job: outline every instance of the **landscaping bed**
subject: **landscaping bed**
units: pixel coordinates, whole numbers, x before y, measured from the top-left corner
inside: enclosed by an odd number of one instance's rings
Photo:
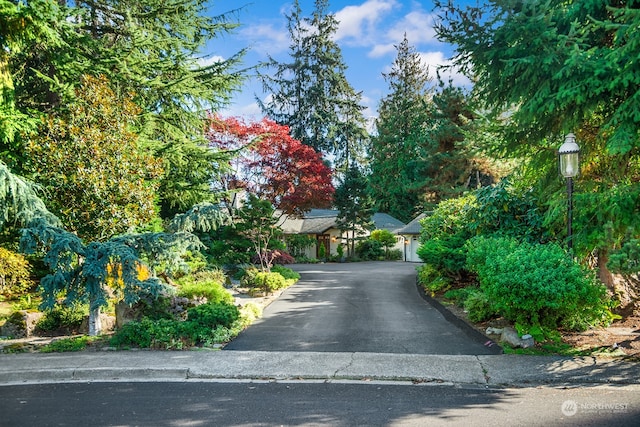
[[[640,314],[636,311],[629,313],[622,318],[613,322],[610,326],[593,328],[583,332],[565,331],[560,331],[561,337],[561,343],[537,343],[534,349],[528,349],[510,350],[506,348],[505,352],[550,353],[565,355],[592,355],[616,357],[626,357],[640,359]],[[487,328],[494,328],[501,329],[505,327],[514,326],[502,318],[495,318],[487,321],[475,323],[470,321],[464,309],[454,304],[440,293],[431,296],[454,315],[479,332],[498,342],[500,337],[486,334]]]

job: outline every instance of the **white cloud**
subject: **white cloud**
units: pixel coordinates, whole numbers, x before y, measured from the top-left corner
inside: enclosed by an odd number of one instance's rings
[[[387,44],[377,44],[369,51],[368,56],[374,58],[378,58],[396,52],[396,47],[392,42]]]
[[[440,74],[442,79],[447,82],[451,79],[452,83],[457,86],[467,86],[471,85],[471,81],[465,76],[454,66],[452,66],[452,61],[446,58],[443,52],[439,51],[432,51],[430,52],[420,52],[419,55],[422,62],[428,67],[430,76],[435,80],[437,71],[440,70]]]
[[[214,56],[199,58],[197,61],[198,65],[202,67],[206,67],[225,60],[226,59],[221,56],[217,55],[212,55]]]
[[[412,11],[404,16],[402,20],[395,24],[389,31],[387,35],[390,40],[396,43],[400,43],[406,34],[408,40],[411,45],[418,45],[424,43],[429,43],[435,41],[434,19],[433,15],[420,11]]]
[[[355,6],[347,6],[334,14],[339,23],[339,27],[335,36],[336,40],[344,40],[356,45],[367,45],[371,44],[371,38],[375,36],[376,30],[376,25],[384,15],[399,5],[396,0],[368,0],[360,5]]]
[[[286,29],[282,28],[277,28],[270,24],[263,24],[259,25],[254,25],[247,27],[240,31],[240,35],[248,42],[251,50],[257,53],[261,56],[274,55],[288,49],[290,41]]]

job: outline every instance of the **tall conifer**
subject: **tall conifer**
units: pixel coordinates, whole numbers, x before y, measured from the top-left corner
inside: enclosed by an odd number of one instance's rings
[[[293,137],[323,153],[334,157],[337,168],[344,172],[351,161],[361,160],[363,147],[367,138],[366,125],[361,102],[361,93],[355,91],[346,79],[345,72],[347,68],[343,60],[341,49],[333,39],[339,24],[334,15],[328,12],[328,0],[316,0],[314,12],[311,17],[303,17],[299,2],[295,0],[292,11],[287,17],[289,34],[291,41],[289,48],[291,62],[279,62],[271,58],[267,65],[275,71],[272,75],[262,74],[264,90],[273,96],[265,104],[259,101],[264,113],[280,124],[289,126]]]
[[[424,148],[430,143],[427,137],[427,125],[429,121],[429,106],[431,97],[430,80],[427,67],[422,63],[419,55],[409,43],[405,34],[403,41],[396,47],[397,55],[390,72],[383,75],[388,83],[390,92],[380,103],[376,125],[377,134],[373,136],[369,148],[370,169],[369,186],[378,211],[386,212],[403,221],[409,221],[420,208],[420,185],[416,185],[415,162],[424,152]]]

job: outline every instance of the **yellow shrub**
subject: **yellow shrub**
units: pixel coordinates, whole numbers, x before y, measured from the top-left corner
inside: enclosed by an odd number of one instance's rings
[[[21,255],[4,248],[0,248],[0,295],[10,296],[24,292],[31,288],[34,284],[30,277],[30,263]]]

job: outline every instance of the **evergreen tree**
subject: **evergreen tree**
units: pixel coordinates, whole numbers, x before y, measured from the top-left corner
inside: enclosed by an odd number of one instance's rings
[[[475,126],[475,114],[470,96],[461,89],[438,79],[438,87],[433,95],[429,110],[429,118],[427,136],[427,144],[419,148],[417,159],[407,164],[414,174],[413,179],[422,195],[422,206],[427,209],[431,209],[441,201],[460,196],[463,192],[483,186],[492,184],[497,173],[494,167],[479,151],[474,149],[469,138],[474,136]]]
[[[338,211],[337,221],[337,225],[341,232],[347,234],[348,250],[348,256],[353,256],[355,253],[355,243],[358,238],[374,228],[373,217],[374,210],[373,209],[374,203],[367,190],[367,178],[356,164],[352,164],[347,171],[343,181],[336,190],[334,197],[334,204]]]
[[[361,160],[363,147],[367,139],[366,124],[362,113],[364,108],[361,104],[361,93],[355,91],[345,77],[346,66],[343,60],[340,48],[333,39],[338,27],[338,22],[333,14],[328,12],[328,0],[316,0],[314,12],[311,17],[303,18],[299,0],[295,0],[291,14],[287,16],[287,26],[291,42],[289,49],[291,63],[281,63],[271,59],[266,65],[275,70],[273,76],[261,74],[265,92],[272,94],[272,98],[266,104],[258,100],[264,113],[280,124],[289,126],[293,137],[327,155],[333,155],[338,168],[345,171],[351,160]]]
[[[215,165],[220,159],[207,148],[202,124],[208,110],[214,110],[225,104],[242,79],[242,75],[234,70],[243,53],[209,65],[200,65],[199,60],[207,43],[236,26],[226,16],[206,17],[207,0],[185,0],[168,2],[159,0],[110,0],[63,2],[36,0],[7,9],[15,14],[8,17],[19,27],[23,21],[39,31],[23,31],[28,37],[0,39],[3,43],[0,64],[6,63],[13,78],[14,107],[11,115],[25,114],[31,117],[38,112],[46,112],[68,103],[83,74],[108,75],[121,96],[131,95],[142,111],[138,118],[137,129],[144,147],[163,160],[165,173],[159,189],[159,199],[164,217],[186,209],[198,202],[211,198],[209,183],[215,176]],[[19,157],[22,147],[15,143],[10,152],[13,157]],[[45,39],[35,34],[46,34]]]
[[[53,225],[58,225],[59,221],[54,215],[49,212],[39,194],[39,189],[37,185],[13,173],[4,163],[0,162],[0,230],[3,230],[5,226],[15,224],[19,226],[27,226],[33,221],[37,219],[43,219]]]
[[[416,160],[427,154],[430,150],[427,134],[430,117],[429,113],[431,94],[428,70],[421,61],[419,55],[409,43],[406,34],[403,40],[397,47],[397,55],[390,72],[383,75],[389,86],[390,93],[382,100],[378,111],[379,116],[376,122],[377,134],[372,138],[369,148],[369,157],[371,173],[369,177],[369,188],[378,211],[385,212],[405,222],[410,221],[421,208],[421,189],[422,178],[413,169],[416,165]]]
[[[61,92],[68,92],[67,86],[75,78],[68,76],[72,69],[77,70],[82,62],[69,59],[74,57],[72,46],[80,43],[73,20],[69,19],[65,9],[56,2],[45,0],[37,0],[22,2],[1,0],[0,8],[0,155],[7,166],[17,173],[24,174],[23,166],[26,160],[24,153],[22,135],[33,131],[39,123],[38,111],[46,110],[53,102],[50,86],[57,84]],[[58,71],[60,75],[53,82],[48,76]],[[80,74],[74,71],[74,77]]]
[[[455,62],[474,79],[474,94],[490,117],[502,119],[504,123],[493,148],[511,158],[523,157],[527,159],[528,184],[535,184],[547,208],[545,222],[555,234],[562,236],[566,217],[566,192],[557,172],[557,151],[566,133],[574,132],[581,147],[581,173],[575,182],[577,208],[574,213],[576,253],[588,257],[596,256],[600,279],[613,290],[615,283],[607,267],[609,253],[640,234],[640,156],[640,100],[637,89],[640,83],[638,47],[639,43],[640,5],[636,0],[570,2],[555,0],[536,2],[489,1],[477,6],[457,6],[451,1],[435,0],[442,19],[437,31],[442,40],[458,46]]]

